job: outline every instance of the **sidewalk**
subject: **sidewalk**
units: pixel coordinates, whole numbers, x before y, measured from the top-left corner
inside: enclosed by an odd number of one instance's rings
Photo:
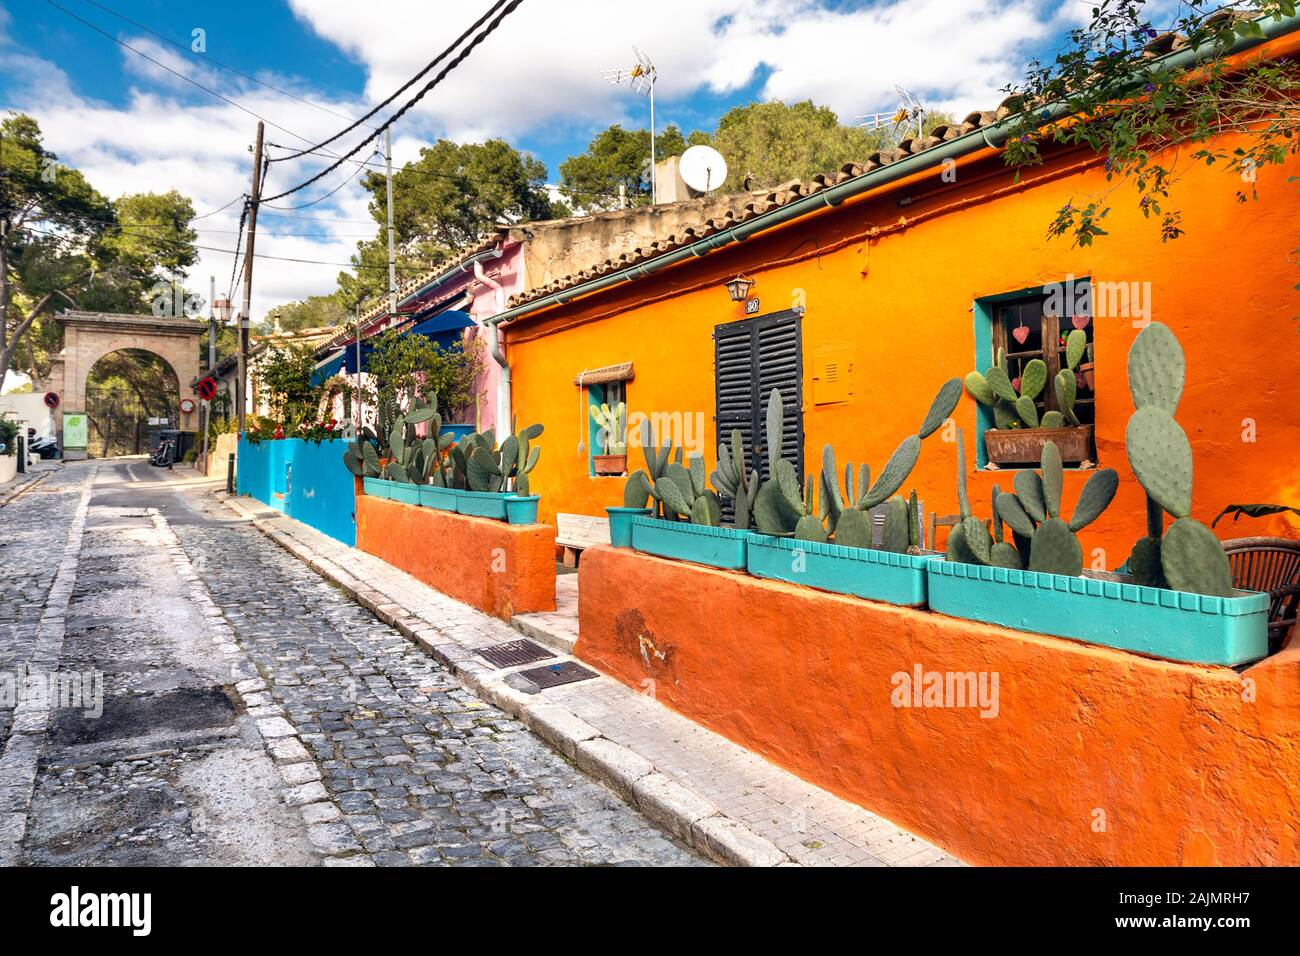
[[[586,771],[673,833],[720,862],[736,865],[962,865],[955,858],[882,818],[814,786],[606,676],[539,691],[512,672],[535,664],[496,669],[475,651],[520,638],[520,632],[556,651],[555,663],[567,660],[576,636],[577,575],[560,576],[557,612],[520,616],[513,626],[452,600],[379,559],[327,537],[256,502],[216,492],[227,506],[448,667],[465,685],[515,717]]]
[[[61,467],[61,462],[51,461],[29,465],[27,473],[19,473],[13,478],[5,482],[0,482],[0,508],[31,488]]]

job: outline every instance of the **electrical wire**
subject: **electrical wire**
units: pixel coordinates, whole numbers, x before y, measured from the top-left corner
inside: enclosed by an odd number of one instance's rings
[[[277,162],[291,160],[328,145],[355,129],[388,105],[436,66],[461,44],[504,4],[507,0],[497,0],[494,4],[454,41],[401,87],[357,121],[320,143],[310,146],[305,150],[278,158]],[[376,135],[389,124],[375,130]],[[520,1],[516,0],[515,5]]]
[[[359,164],[357,169],[336,187],[318,198],[295,206],[273,206],[264,202],[259,204],[259,209],[266,208],[287,211],[294,211],[310,207],[331,197],[357,178],[364,168],[364,164]]]
[[[417,104],[429,92],[437,86],[472,53],[474,49],[496,30],[504,21],[524,0],[510,0],[492,22],[481,32],[442,69],[434,79],[429,82],[411,99],[370,135],[337,161],[295,187],[262,200],[268,202],[283,198],[302,189],[326,175],[376,139],[383,132]]]

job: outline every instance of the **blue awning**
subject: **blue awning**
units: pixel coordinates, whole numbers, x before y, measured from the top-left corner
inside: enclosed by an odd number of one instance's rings
[[[311,385],[316,387],[338,373],[344,364],[344,354],[340,352],[318,364],[311,378]]]
[[[473,318],[467,313],[459,310],[445,310],[419,322],[402,332],[402,335],[416,334],[425,336],[443,348],[449,350],[460,346],[463,329],[475,326]],[[343,369],[350,374],[356,374],[357,352],[355,342],[343,348]],[[370,342],[363,341],[361,348],[362,371],[367,370],[369,354],[374,350]]]

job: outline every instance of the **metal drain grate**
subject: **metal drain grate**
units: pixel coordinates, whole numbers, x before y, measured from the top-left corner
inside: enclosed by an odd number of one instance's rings
[[[527,639],[521,639],[479,649],[475,652],[498,668],[505,668],[553,658],[554,654],[537,644]]]
[[[543,689],[588,679],[598,676],[595,672],[588,669],[573,661],[565,661],[555,664],[547,665],[518,672],[521,676],[526,678]]]

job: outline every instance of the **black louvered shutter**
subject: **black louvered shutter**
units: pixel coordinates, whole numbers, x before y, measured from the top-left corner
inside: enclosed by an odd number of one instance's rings
[[[798,474],[803,476],[802,378],[801,335],[800,312],[788,311],[715,326],[715,422],[719,442],[729,442],[732,429],[739,429],[751,458],[749,465],[759,469],[761,480],[768,478],[765,427],[767,399],[773,387],[780,390],[784,406],[784,434],[782,438],[782,456],[794,462]],[[732,514],[730,502],[724,502],[724,517],[729,521]]]

